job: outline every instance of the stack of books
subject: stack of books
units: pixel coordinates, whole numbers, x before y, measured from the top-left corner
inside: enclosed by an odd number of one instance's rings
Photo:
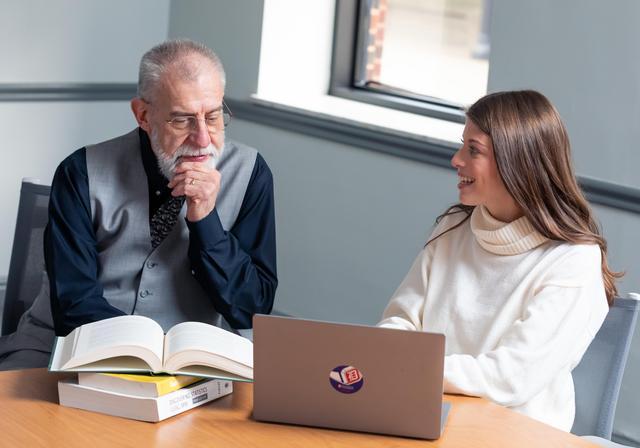
[[[48,370],[54,372],[78,372],[77,381],[62,381],[58,383],[60,405],[99,412],[133,419],[156,422],[231,393],[233,381],[251,382],[253,378],[253,343],[237,334],[200,322],[185,322],[175,325],[165,334],[162,327],[151,319],[136,315],[126,315],[90,323],[80,326],[64,337],[56,337]]]
[[[204,379],[192,376],[121,374],[80,372],[77,379],[60,381],[58,387],[60,405],[143,421],[157,422],[232,393],[232,381],[217,379]]]

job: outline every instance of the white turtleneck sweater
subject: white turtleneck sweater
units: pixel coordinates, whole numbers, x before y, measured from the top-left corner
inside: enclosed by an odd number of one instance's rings
[[[568,432],[573,424],[575,412],[574,388],[571,373],[600,327],[608,311],[601,271],[601,255],[598,245],[580,245],[548,240],[536,231],[525,216],[507,224],[494,219],[483,206],[475,207],[470,219],[425,247],[418,256],[406,277],[393,296],[379,325],[386,327],[441,333],[446,335],[446,352],[444,372],[444,392],[484,397]],[[444,217],[432,233],[434,237],[462,220],[464,212]]]

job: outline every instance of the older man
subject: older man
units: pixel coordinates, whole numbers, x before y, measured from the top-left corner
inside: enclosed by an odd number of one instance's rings
[[[53,179],[45,241],[45,259],[50,289],[50,311],[46,291],[40,294],[31,310],[23,315],[17,332],[0,342],[5,368],[46,364],[53,334],[49,325],[52,314],[55,333],[63,336],[82,324],[124,314],[141,314],[157,320],[165,330],[180,321],[195,320],[235,329],[251,328],[254,313],[270,313],[277,284],[272,176],[263,158],[252,148],[225,140],[224,129],[231,114],[224,103],[225,73],[218,57],[205,46],[188,40],[173,40],[152,48],[141,60],[137,97],[130,103],[139,128],[123,136],[76,151],[60,164]]]

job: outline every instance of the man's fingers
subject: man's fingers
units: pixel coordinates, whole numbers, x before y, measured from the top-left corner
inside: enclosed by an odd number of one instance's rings
[[[200,182],[208,182],[219,183],[219,179],[220,177],[217,171],[205,173],[197,171],[190,170],[183,173],[177,174],[172,178],[168,185],[169,188],[173,188],[179,184],[185,182],[183,183],[191,184],[191,181],[194,180]]]
[[[180,185],[172,189],[171,194],[173,197],[184,196],[185,194],[185,190],[184,185]]]
[[[206,173],[216,170],[206,163],[198,162],[182,162],[177,165],[175,170],[175,174],[183,173],[189,171],[196,171]]]
[[[185,195],[189,197],[196,197],[205,198],[213,194],[218,190],[220,185],[219,176],[204,176],[200,173],[189,172],[181,175],[175,176],[168,185],[172,190],[172,195],[175,196]]]

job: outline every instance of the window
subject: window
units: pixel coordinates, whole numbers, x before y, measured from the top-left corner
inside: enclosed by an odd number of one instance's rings
[[[464,121],[463,108],[486,93],[488,73],[490,0],[353,0],[338,0],[336,7],[331,93],[337,95],[385,106],[460,122]]]

